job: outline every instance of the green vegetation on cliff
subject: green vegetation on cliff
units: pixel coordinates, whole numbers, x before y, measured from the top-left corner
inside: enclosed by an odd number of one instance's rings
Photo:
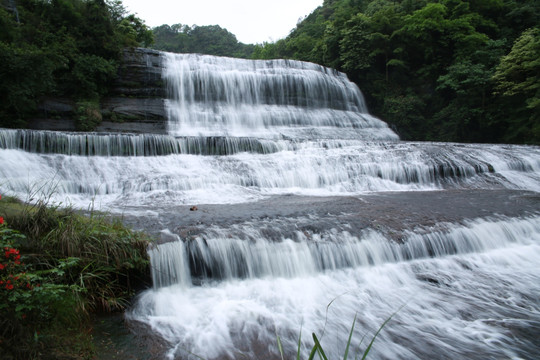
[[[116,75],[122,49],[131,46],[149,46],[152,41],[152,33],[139,18],[127,13],[120,0],[9,0],[0,0],[0,95],[0,127],[24,127],[28,118],[35,113],[40,98],[44,96],[55,96],[66,97],[78,102],[91,102],[98,106],[100,97],[106,94],[111,81]]]
[[[540,1],[536,0],[421,0],[325,0],[323,4],[303,20],[285,40],[257,45],[253,58],[290,58],[318,63],[344,71],[364,92],[371,111],[394,127],[403,139],[472,142],[540,143]]]
[[[241,43],[237,40],[235,35],[217,25],[205,26],[189,26],[180,24],[170,25],[162,25],[152,29],[155,40],[152,48],[157,50],[180,53],[197,53],[220,56],[224,56],[242,58],[250,58],[256,45],[248,45]]]

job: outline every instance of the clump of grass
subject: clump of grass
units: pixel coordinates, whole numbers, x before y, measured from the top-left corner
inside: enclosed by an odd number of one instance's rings
[[[70,207],[62,207],[48,204],[47,200],[40,200],[32,204],[11,200],[1,202],[0,210],[12,228],[17,230],[26,236],[25,242],[21,244],[22,249],[29,254],[29,262],[43,270],[56,267],[61,259],[71,258],[71,265],[63,275],[66,282],[80,286],[83,290],[83,307],[86,312],[124,310],[135,290],[149,283],[149,260],[147,254],[147,247],[151,239],[143,233],[131,231],[118,220],[104,214],[91,211],[88,216]]]
[[[355,360],[359,359],[366,360],[378,335],[388,323],[406,304],[404,304],[395,312],[388,317],[380,326],[363,352],[358,352],[354,358]],[[319,339],[315,333],[312,333],[314,344],[307,359],[313,360],[317,354],[320,360],[328,360],[328,358],[324,351]],[[355,315],[350,331],[343,358],[343,360],[348,360],[353,337],[353,333],[356,325],[357,315]],[[297,354],[295,360],[301,360],[301,346],[302,332],[300,331],[298,342]],[[284,360],[284,353],[280,337],[277,334],[277,343],[279,352],[282,360]],[[360,347],[365,337],[364,335],[360,341],[358,347]],[[327,305],[327,309],[332,303],[335,299]]]
[[[36,202],[24,202],[12,197],[3,197],[0,202],[0,244],[6,255],[0,263],[0,309],[4,314],[0,319],[0,354],[7,359],[90,359],[94,350],[92,345],[90,314],[96,312],[111,312],[125,309],[136,289],[150,285],[149,261],[146,250],[151,239],[143,233],[131,231],[118,220],[104,214],[91,211],[85,214],[72,208],[51,204],[50,198],[44,197]]]

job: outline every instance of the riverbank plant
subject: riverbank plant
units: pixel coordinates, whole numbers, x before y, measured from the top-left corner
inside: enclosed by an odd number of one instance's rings
[[[10,198],[0,200],[0,244],[2,251],[0,255],[0,309],[4,315],[0,318],[0,350],[4,359],[86,358],[91,356],[92,350],[90,314],[98,312],[110,312],[125,309],[136,288],[147,281],[149,265],[146,250],[149,238],[143,234],[131,231],[119,221],[94,212],[84,215],[71,208],[52,205],[46,199],[30,204]]]
[[[365,334],[361,339],[357,347],[357,351],[355,355],[353,355],[355,360],[359,359],[363,360],[367,359],[375,341],[379,334],[388,323],[406,304],[403,304],[397,311],[392,314],[382,323],[373,336],[370,342],[362,352],[360,348],[365,338]],[[316,357],[321,360],[329,360],[320,341],[318,336],[314,333],[312,333],[313,345],[311,349],[307,360],[314,360]],[[357,319],[357,315],[355,315],[349,334],[348,339],[342,360],[347,360],[352,358],[348,355],[352,354],[351,349],[354,353],[354,346],[351,348],[353,337],[353,335]],[[294,360],[301,360],[302,358],[301,354],[302,342],[302,331],[300,331],[296,356]],[[282,360],[285,360],[281,338],[277,334],[277,346]],[[327,312],[328,309],[335,299],[327,305]],[[324,336],[324,329],[323,334]]]

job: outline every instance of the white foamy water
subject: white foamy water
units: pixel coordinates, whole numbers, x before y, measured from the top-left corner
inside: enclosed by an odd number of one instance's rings
[[[384,122],[368,114],[361,92],[343,73],[311,63],[288,60],[255,61],[193,54],[168,54],[165,55],[165,67],[163,76],[168,86],[170,97],[167,103],[170,133],[175,135],[208,136],[218,135],[239,136],[251,136],[261,138],[279,138],[283,136],[314,139],[327,138],[362,138],[366,140],[397,140],[397,136]]]
[[[278,359],[276,333],[281,337],[288,358],[292,358],[302,331],[302,358],[307,357],[312,345],[311,332],[318,334],[328,358],[342,358],[354,316],[357,320],[352,343],[354,354],[365,348],[380,325],[402,306],[376,339],[370,358],[398,359],[427,358],[447,359],[534,358],[540,347],[537,337],[540,327],[540,267],[540,218],[518,220],[474,221],[465,226],[449,226],[448,230],[424,235],[410,234],[404,245],[393,245],[379,241],[363,247],[371,249],[372,261],[338,269],[321,270],[313,266],[309,256],[295,256],[294,251],[301,253],[302,241],[290,246],[289,259],[298,269],[276,269],[277,273],[242,280],[234,279],[194,287],[184,283],[148,291],[142,294],[129,317],[148,324],[171,344],[170,358],[188,359],[189,352],[208,359],[239,358]],[[355,240],[359,244],[375,241],[371,238]],[[344,244],[344,253],[350,253],[350,244]],[[358,346],[364,334],[367,338]]]
[[[348,195],[380,191],[402,191],[456,188],[504,188],[540,191],[540,152],[538,148],[525,146],[465,145],[434,143],[375,143],[350,141],[341,146],[332,148],[332,143],[304,143],[293,149],[264,154],[242,152],[234,155],[210,156],[175,154],[160,156],[81,156],[31,153],[14,149],[0,149],[0,181],[3,192],[25,198],[31,189],[42,188],[45,193],[52,192],[54,201],[86,208],[92,203],[99,209],[122,213],[125,207],[156,207],[177,204],[236,203],[256,200],[271,195],[287,194],[316,195]]]
[[[252,222],[212,225],[212,220],[199,235],[180,239],[181,228],[163,229],[163,236],[173,241],[149,248],[155,288],[142,293],[128,318],[149,325],[154,333],[168,341],[168,358],[235,359],[239,358],[278,359],[276,334],[282,339],[287,358],[293,358],[300,334],[303,358],[307,358],[312,345],[311,332],[317,333],[330,360],[342,358],[353,319],[357,316],[351,351],[357,355],[385,320],[403,306],[377,337],[370,359],[530,359],[540,353],[538,338],[540,331],[540,221],[537,213],[518,219],[502,218],[483,208],[489,218],[466,221],[462,224],[440,224],[435,228],[404,231],[404,241],[397,243],[376,229],[366,228],[354,234],[343,230],[354,226],[340,223],[339,231],[333,228],[331,216],[318,231],[289,231],[299,218],[266,220],[265,230]],[[540,192],[540,147],[524,146],[401,142],[387,124],[369,114],[359,89],[342,73],[316,65],[292,60],[250,61],[189,54],[163,54],[163,78],[168,88],[168,134],[100,134],[0,129],[0,192],[31,201],[50,197],[52,202],[131,215],[150,221],[167,218],[182,205],[255,202],[275,195],[352,196],[371,192],[465,189],[515,189]],[[305,209],[302,222],[317,224],[322,220]]]
[[[362,267],[432,257],[478,252],[503,247],[511,243],[520,243],[525,239],[540,233],[540,223],[536,220],[495,221],[472,223],[467,227],[457,227],[449,225],[451,230],[443,231],[430,230],[423,235],[410,231],[404,233],[405,240],[396,242],[371,229],[367,229],[358,235],[353,235],[346,231],[338,231],[332,228],[320,233],[309,232],[297,230],[292,237],[286,233],[280,233],[279,228],[286,228],[285,222],[276,219],[270,224],[252,223],[248,222],[241,225],[232,225],[226,228],[208,225],[202,233],[185,241],[173,234],[165,232],[169,242],[153,247],[149,252],[152,264],[153,283],[156,288],[172,285],[191,285],[192,280],[191,276],[201,278],[203,282],[210,280],[228,280],[236,278],[275,277],[292,277],[308,275],[328,270],[333,270],[351,267]],[[273,224],[276,229],[272,233],[268,227]]]
[[[163,53],[163,77],[169,91],[167,106],[169,135],[104,134],[14,130],[0,129],[0,191],[24,198],[32,197],[37,189],[61,203],[83,208],[89,207],[116,212],[154,210],[180,204],[212,204],[254,201],[271,195],[294,194],[315,196],[348,195],[382,191],[440,190],[450,188],[504,188],[540,191],[540,148],[532,146],[489,145],[398,142],[397,135],[382,121],[369,114],[360,91],[343,73],[314,64],[288,60],[254,61],[188,54],[171,54]]]

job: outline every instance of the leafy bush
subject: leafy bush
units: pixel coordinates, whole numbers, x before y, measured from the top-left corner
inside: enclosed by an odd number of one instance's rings
[[[77,102],[76,115],[76,126],[78,130],[83,131],[93,131],[100,124],[102,120],[102,116],[99,105],[98,103],[87,101]]]
[[[62,208],[48,204],[46,198],[32,205],[9,199],[1,202],[0,211],[10,222],[9,228],[4,217],[0,217],[0,308],[3,315],[0,319],[0,350],[6,359],[58,358],[65,348],[76,347],[72,351],[80,351],[83,346],[83,352],[90,354],[92,350],[88,340],[89,314],[96,311],[112,311],[124,309],[134,294],[135,288],[149,279],[149,263],[146,250],[149,239],[145,235],[129,230],[118,221],[111,220],[100,214],[83,215],[70,208]]]
[[[141,19],[127,13],[120,0],[109,1],[99,0],[66,0],[48,1],[20,0],[13,3],[18,12],[8,10],[0,5],[0,61],[3,65],[0,69],[0,127],[25,127],[28,119],[35,115],[41,96],[58,96],[70,98],[75,101],[86,100],[98,101],[100,97],[106,94],[116,73],[123,48],[150,44],[152,40],[152,33]]]
[[[41,357],[40,353],[47,347],[52,345],[50,331],[60,326],[72,328],[80,325],[84,314],[81,307],[80,296],[83,290],[77,284],[65,284],[65,272],[76,263],[78,259],[59,259],[57,266],[45,268],[33,263],[32,255],[21,255],[19,247],[25,240],[25,236],[14,230],[7,227],[2,221],[0,228],[0,244],[3,253],[0,257],[0,310],[3,315],[0,319],[0,347],[5,358],[25,359]]]

